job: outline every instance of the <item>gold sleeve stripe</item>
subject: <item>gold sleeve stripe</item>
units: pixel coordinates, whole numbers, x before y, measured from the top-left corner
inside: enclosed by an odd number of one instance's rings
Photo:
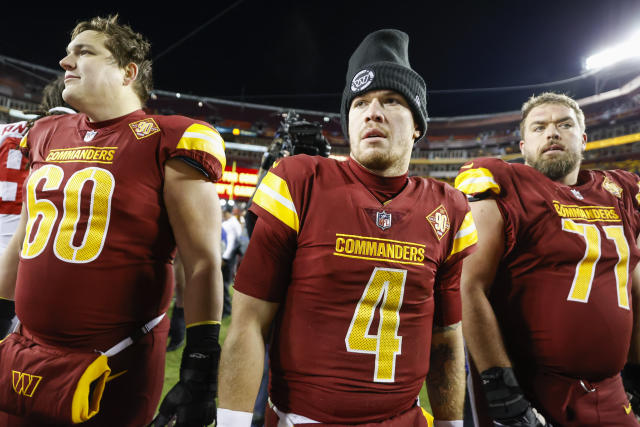
[[[455,187],[466,194],[478,194],[490,190],[496,194],[500,194],[500,187],[495,180],[491,172],[485,168],[479,168],[475,169],[471,169],[461,173],[455,178]]]
[[[470,211],[468,211],[459,229],[454,238],[453,248],[447,259],[469,247],[477,243],[478,238],[477,235],[477,230]]]
[[[254,202],[277,218],[282,222],[297,232],[299,231],[299,218],[286,181],[270,171],[263,179],[254,196]]]
[[[26,135],[24,135],[21,140],[19,146],[21,148],[27,148],[28,146],[27,142],[27,138],[28,134]]]
[[[208,321],[204,321],[196,322],[186,325],[186,328],[203,325],[220,325],[221,323],[220,321],[210,320]]]
[[[207,152],[218,159],[222,166],[223,171],[226,164],[225,149],[225,145],[223,139],[218,133],[203,125],[199,124],[193,124],[186,129],[186,130],[179,141],[177,147],[178,149],[195,150]]]

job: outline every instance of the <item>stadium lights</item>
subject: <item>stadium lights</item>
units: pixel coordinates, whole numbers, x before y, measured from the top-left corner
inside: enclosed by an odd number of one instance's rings
[[[587,58],[585,64],[586,71],[595,71],[609,66],[624,60],[635,58],[640,58],[640,31],[637,31],[629,40],[604,50]]]

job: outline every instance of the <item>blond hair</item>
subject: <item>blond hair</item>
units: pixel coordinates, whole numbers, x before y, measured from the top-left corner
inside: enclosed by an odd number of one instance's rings
[[[523,104],[521,109],[522,117],[520,123],[520,128],[521,138],[524,138],[525,126],[525,122],[528,115],[533,108],[545,104],[560,104],[572,109],[575,113],[580,128],[584,133],[585,127],[585,118],[583,112],[575,100],[564,94],[560,94],[552,92],[545,92],[537,96],[533,95]]]

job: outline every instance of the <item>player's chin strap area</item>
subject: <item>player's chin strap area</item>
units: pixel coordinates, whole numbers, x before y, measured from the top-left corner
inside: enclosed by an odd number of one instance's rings
[[[148,322],[140,328],[135,331],[132,335],[124,339],[106,351],[101,353],[108,357],[112,357],[125,349],[147,334],[156,326],[161,322],[164,317],[166,313],[161,314]]]

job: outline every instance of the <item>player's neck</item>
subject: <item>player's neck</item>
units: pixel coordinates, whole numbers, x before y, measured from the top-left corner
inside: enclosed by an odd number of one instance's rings
[[[364,165],[360,162],[354,157],[353,152],[350,155],[351,160],[356,163],[361,167],[366,170],[372,174],[385,178],[389,178],[401,176],[407,173],[408,169],[409,161],[403,162],[398,162],[384,169],[373,169]]]
[[[556,179],[555,181],[565,185],[571,186],[577,184],[580,170],[580,164],[578,164],[573,170],[563,177],[561,178]]]
[[[103,102],[98,104],[83,106],[86,108],[80,108],[79,110],[87,115],[91,122],[100,122],[124,116],[142,108],[142,105],[138,97],[134,95],[135,96],[127,96],[120,99],[115,102],[111,102],[107,103]]]

